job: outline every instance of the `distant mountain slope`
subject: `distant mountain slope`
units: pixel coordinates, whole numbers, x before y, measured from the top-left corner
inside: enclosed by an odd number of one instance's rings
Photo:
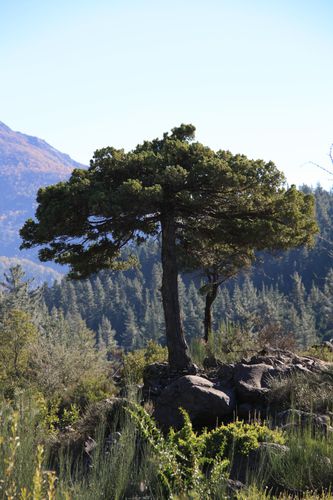
[[[60,152],[41,139],[12,130],[0,121],[0,255],[10,257],[28,258],[34,253],[28,252],[21,254],[19,250],[20,240],[18,231],[26,219],[33,216],[36,208],[36,193],[40,187],[55,183],[67,178],[74,168],[86,168],[85,166],[73,160],[66,154]]]
[[[18,258],[14,257],[12,258],[0,256],[0,281],[3,274],[8,271],[9,268],[17,265],[21,265],[25,272],[28,279],[33,278],[33,285],[37,286],[47,282],[49,285],[55,281],[59,281],[62,279],[63,275],[55,270],[45,265],[35,263],[28,259],[22,258]]]

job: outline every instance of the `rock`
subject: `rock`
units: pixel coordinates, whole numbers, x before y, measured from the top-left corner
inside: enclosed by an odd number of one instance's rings
[[[234,375],[234,371],[235,365],[233,364],[220,364],[220,365],[216,373],[217,377],[222,385],[232,384]]]
[[[204,369],[218,368],[222,363],[218,360],[212,355],[205,357],[203,361],[203,365]]]
[[[156,400],[161,393],[163,389],[179,377],[187,375],[196,375],[199,370],[197,366],[193,364],[190,371],[181,372],[177,371],[172,371],[169,367],[168,363],[157,363],[159,362],[146,366],[144,371],[143,378],[144,383],[142,391],[144,399],[147,400]]]
[[[232,389],[225,389],[221,390],[220,386],[202,377],[187,375],[179,378],[166,387],[156,401],[155,411],[153,416],[165,430],[171,426],[177,429],[181,427],[183,423],[183,418],[178,408],[182,408],[188,412],[192,422],[195,427],[201,427],[207,425],[215,425],[218,420],[223,418],[232,416],[235,406],[235,398]]]
[[[144,400],[152,400],[156,406],[155,417],[165,427],[182,425],[182,419],[178,409],[182,407],[187,410],[197,426],[205,425],[210,426],[216,425],[217,420],[230,418],[235,408],[235,395],[237,402],[237,415],[243,418],[251,418],[259,414],[265,417],[274,405],[275,392],[272,388],[272,380],[277,379],[284,379],[296,373],[304,374],[309,377],[326,371],[333,364],[308,356],[300,356],[290,351],[267,347],[255,355],[236,364],[224,363],[217,360],[212,356],[205,359],[205,370],[200,376],[187,373],[179,373],[171,372],[167,363],[155,363],[145,368],[143,394]]]
[[[259,443],[259,447],[251,451],[247,456],[240,453],[236,453],[233,458],[230,473],[230,478],[245,483],[248,481],[248,476],[257,471],[269,458],[272,453],[277,454],[285,454],[290,450],[287,446],[274,443],[261,442],[263,443]]]
[[[252,421],[257,419],[258,418],[265,417],[267,413],[266,412],[267,409],[264,404],[256,403],[250,404],[252,403],[242,403],[238,405],[237,406],[237,417],[246,420]]]
[[[229,497],[226,498],[237,499],[238,495],[238,494],[241,490],[245,488],[245,484],[238,480],[227,479],[226,482],[226,492],[228,496]]]
[[[175,379],[170,372],[168,363],[153,363],[153,364],[146,366],[144,371],[143,378],[144,384],[143,389],[143,393],[144,399],[149,400],[153,400],[157,398],[165,387],[171,383]]]
[[[310,428],[314,431],[319,430],[325,433],[333,432],[333,428],[331,425],[331,418],[327,415],[316,414],[299,410],[290,409],[282,412],[278,413],[276,417],[275,424],[284,429],[295,427],[299,427],[303,429]]]
[[[331,339],[330,341],[326,341],[322,342],[322,346],[326,348],[332,352],[333,352],[333,344]]]
[[[269,391],[269,381],[273,373],[276,375],[276,370],[270,365],[260,363],[262,364],[251,364],[253,365],[239,364],[235,366],[234,373],[234,381],[239,403],[240,402],[251,402],[256,403],[264,401],[266,396]]]

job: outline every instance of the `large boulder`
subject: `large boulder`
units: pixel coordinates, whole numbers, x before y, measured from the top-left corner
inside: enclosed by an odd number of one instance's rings
[[[156,362],[145,367],[143,375],[143,396],[145,400],[155,401],[161,393],[165,387],[171,384],[175,380],[182,376],[189,375],[195,375],[198,373],[198,369],[195,364],[191,369],[191,373],[187,370],[182,372],[172,370],[167,362]]]
[[[194,426],[198,427],[208,425],[215,425],[218,421],[227,417],[231,417],[235,408],[235,400],[234,391],[230,388],[221,390],[221,386],[205,378],[191,375],[181,377],[174,381],[164,389],[156,401],[154,417],[164,429],[171,427],[178,429],[183,425],[183,419],[179,407],[187,411]]]
[[[243,363],[236,365],[234,372],[234,382],[238,399],[242,403],[247,402],[256,403],[264,401],[266,396],[269,392],[269,383],[272,377],[277,375],[280,371],[272,366],[264,363],[248,365]]]

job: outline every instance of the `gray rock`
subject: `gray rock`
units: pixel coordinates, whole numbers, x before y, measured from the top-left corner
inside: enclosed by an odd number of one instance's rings
[[[237,499],[238,495],[238,494],[241,490],[245,488],[245,484],[240,481],[236,480],[228,479],[226,481],[226,492],[229,498],[233,499]]]
[[[174,378],[170,372],[169,365],[166,363],[153,363],[153,364],[146,366],[144,371],[143,378],[144,382],[143,391],[144,398],[147,400],[153,400],[157,398],[165,387],[172,382]]]
[[[217,377],[222,385],[232,384],[234,375],[234,371],[235,365],[233,364],[220,364],[220,365],[217,371]]]
[[[273,374],[276,374],[276,369],[269,365],[262,363],[260,364],[251,364],[253,365],[240,364],[236,365],[234,372],[234,382],[239,402],[252,402],[257,403],[263,401],[269,391],[269,382]]]
[[[286,429],[295,427],[299,427],[303,429],[310,427],[313,430],[320,430],[326,433],[333,432],[333,428],[331,425],[331,420],[329,415],[316,414],[299,410],[290,409],[284,411],[277,414],[275,423],[282,428]]]
[[[235,408],[235,398],[232,389],[225,389],[221,390],[221,386],[210,381],[202,377],[189,375],[178,378],[165,388],[156,402],[154,417],[163,428],[173,427],[177,429],[181,427],[183,423],[183,418],[178,408],[182,408],[187,411],[192,421],[195,426],[214,425],[220,419],[227,416],[231,416]]]

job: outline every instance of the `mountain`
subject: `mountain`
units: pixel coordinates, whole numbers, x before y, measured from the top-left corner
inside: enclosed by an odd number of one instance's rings
[[[44,283],[48,283],[50,285],[56,281],[60,282],[64,275],[48,266],[36,263],[29,259],[13,257],[8,257],[0,256],[0,281],[1,281],[3,274],[11,267],[19,265],[23,268],[25,272],[26,278],[33,280],[33,287],[41,285]]]
[[[33,216],[36,208],[36,193],[40,187],[52,184],[68,178],[73,168],[87,168],[87,167],[71,159],[67,154],[61,153],[42,139],[11,130],[8,126],[0,121],[0,256],[30,259],[36,260],[36,252],[19,251],[20,240],[18,231],[26,219]]]

